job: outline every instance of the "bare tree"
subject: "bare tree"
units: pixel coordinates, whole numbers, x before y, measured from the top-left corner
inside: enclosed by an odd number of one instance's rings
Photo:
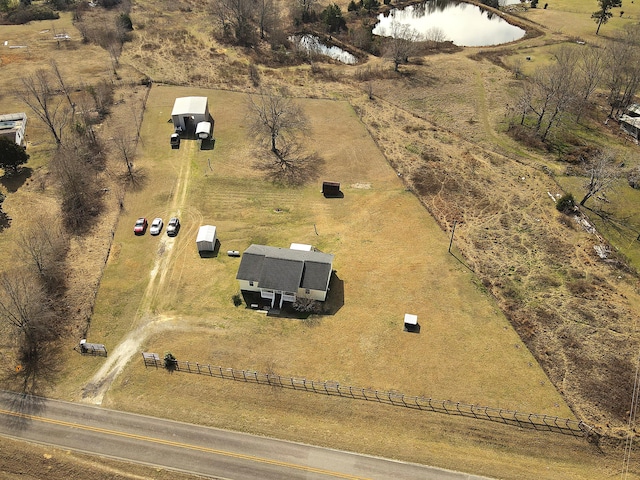
[[[145,175],[143,170],[135,168],[133,161],[135,157],[137,141],[125,133],[121,133],[113,138],[113,144],[126,168],[124,176],[127,184],[134,187],[139,186],[144,181]]]
[[[614,40],[607,43],[606,50],[606,84],[609,91],[608,101],[611,107],[609,117],[617,116],[622,111],[631,103],[640,85],[640,27],[632,25],[616,36]]]
[[[23,88],[17,92],[18,98],[25,102],[44,123],[49,130],[58,146],[62,145],[62,137],[64,129],[69,123],[71,119],[70,113],[71,109],[58,99],[48,72],[43,69],[39,69],[34,74],[22,78],[21,81]]]
[[[259,27],[260,39],[265,39],[265,32],[271,32],[278,22],[278,11],[273,0],[257,0],[258,4],[257,7],[257,16]]]
[[[447,41],[448,39],[443,29],[439,27],[435,26],[428,29],[425,34],[425,40],[437,48],[441,44]]]
[[[575,103],[576,121],[579,122],[582,115],[589,104],[590,97],[601,84],[604,77],[605,67],[605,50],[599,46],[587,46],[583,50],[577,65],[576,73],[577,77],[576,85],[577,89]]]
[[[423,39],[417,31],[406,24],[402,24],[395,21],[392,21],[388,32],[381,32],[384,37],[386,35],[384,51],[384,56],[390,59],[394,64],[394,71],[398,72],[400,64],[408,63],[409,56],[416,54],[418,43],[417,42]]]
[[[67,228],[77,232],[88,229],[101,210],[102,206],[102,197],[97,181],[97,165],[92,163],[95,156],[93,152],[81,144],[60,148],[50,164],[50,170],[58,182],[61,199],[61,209],[63,213],[64,223]]]
[[[249,132],[257,139],[268,139],[271,152],[277,156],[281,155],[286,145],[292,145],[296,135],[306,132],[308,128],[308,121],[301,108],[288,97],[277,95],[272,92],[263,91],[257,96],[248,95]]]
[[[577,56],[566,50],[560,49],[556,55],[556,63],[539,68],[533,74],[525,86],[524,94],[521,99],[520,104],[526,99],[529,103],[528,108],[520,109],[524,119],[528,112],[532,112],[535,117],[534,131],[540,136],[542,142],[546,140],[552,128],[560,123],[564,115],[576,102],[576,93],[575,89]]]
[[[222,28],[223,34],[227,39],[232,39],[240,45],[245,46],[250,46],[254,44],[255,40],[255,18],[256,12],[254,0],[214,0],[212,7],[214,16]]]
[[[71,109],[72,113],[72,118],[75,112],[75,104],[72,100],[70,94],[70,90],[63,78],[61,73],[55,60],[51,60],[50,64],[53,74],[57,81],[59,86],[66,98]]]
[[[48,344],[55,336],[59,327],[58,320],[43,289],[34,278],[22,271],[16,270],[0,274],[0,321],[15,332],[13,337],[16,341],[17,355],[20,366],[18,374],[22,377],[23,389],[33,394],[40,373],[49,374],[51,365],[47,364],[48,356]]]
[[[615,163],[615,153],[610,150],[605,150],[598,155],[592,162],[587,171],[590,179],[584,185],[586,192],[579,204],[582,206],[591,198],[599,194],[602,195],[614,185],[620,175],[620,169]]]
[[[293,15],[297,20],[303,23],[314,22],[316,13],[315,10],[318,0],[295,0]]]
[[[21,235],[19,243],[19,254],[27,267],[31,270],[40,281],[47,294],[56,296],[65,289],[66,272],[65,267],[66,258],[69,247],[69,238],[55,218],[40,216],[34,219],[26,232]]]
[[[318,177],[320,167],[323,163],[322,158],[315,152],[305,152],[302,147],[298,142],[292,142],[282,144],[276,156],[270,152],[263,152],[258,155],[258,161],[256,164],[256,168],[265,172],[267,178],[273,182],[287,185],[296,186],[302,185]]]
[[[591,96],[602,81],[605,67],[605,50],[599,46],[591,46],[581,53],[581,60],[578,64],[578,69],[580,76],[580,89],[583,100],[588,101]]]

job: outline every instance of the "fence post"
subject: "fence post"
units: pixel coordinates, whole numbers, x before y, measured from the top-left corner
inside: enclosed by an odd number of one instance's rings
[[[212,375],[211,368],[210,364],[206,365],[208,366],[208,370],[211,377]]]
[[[365,400],[368,400],[367,395],[366,397],[365,389],[363,388],[360,390],[362,391],[362,395]]]
[[[196,362],[196,365],[198,374],[200,374],[200,366],[198,362]]]
[[[257,384],[258,383],[259,383],[257,375],[257,372],[254,371],[254,378]],[[267,375],[267,381],[268,379],[268,373]]]
[[[186,360],[187,369],[189,373],[191,373],[190,366],[189,362],[187,361]]]

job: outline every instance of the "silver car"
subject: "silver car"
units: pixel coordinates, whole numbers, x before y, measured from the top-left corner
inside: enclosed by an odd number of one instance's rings
[[[151,235],[159,235],[161,231],[163,226],[163,222],[161,218],[158,217],[153,220],[149,230]]]
[[[177,235],[180,228],[180,222],[178,218],[179,217],[172,217],[169,221],[167,225],[166,231],[167,235],[172,237]]]

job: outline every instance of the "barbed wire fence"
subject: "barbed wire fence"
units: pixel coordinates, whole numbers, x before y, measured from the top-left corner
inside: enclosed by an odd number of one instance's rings
[[[277,387],[326,395],[387,404],[393,406],[478,419],[538,430],[583,437],[599,436],[593,427],[579,420],[564,418],[552,415],[521,412],[512,410],[463,403],[417,396],[410,396],[394,391],[383,391],[366,388],[342,385],[335,381],[322,381],[291,377],[248,370],[242,370],[194,362],[173,360],[171,370],[175,371],[209,376],[224,379]],[[165,369],[165,364],[158,354],[143,352],[145,366]]]

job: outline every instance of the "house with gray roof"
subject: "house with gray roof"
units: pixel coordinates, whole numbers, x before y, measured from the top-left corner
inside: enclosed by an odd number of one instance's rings
[[[282,308],[283,302],[295,302],[298,297],[320,301],[326,300],[333,267],[333,261],[334,255],[312,250],[303,250],[296,248],[284,248],[252,244],[243,254],[236,278],[239,282],[241,290],[247,292],[259,292],[262,299],[271,299],[271,307]]]

